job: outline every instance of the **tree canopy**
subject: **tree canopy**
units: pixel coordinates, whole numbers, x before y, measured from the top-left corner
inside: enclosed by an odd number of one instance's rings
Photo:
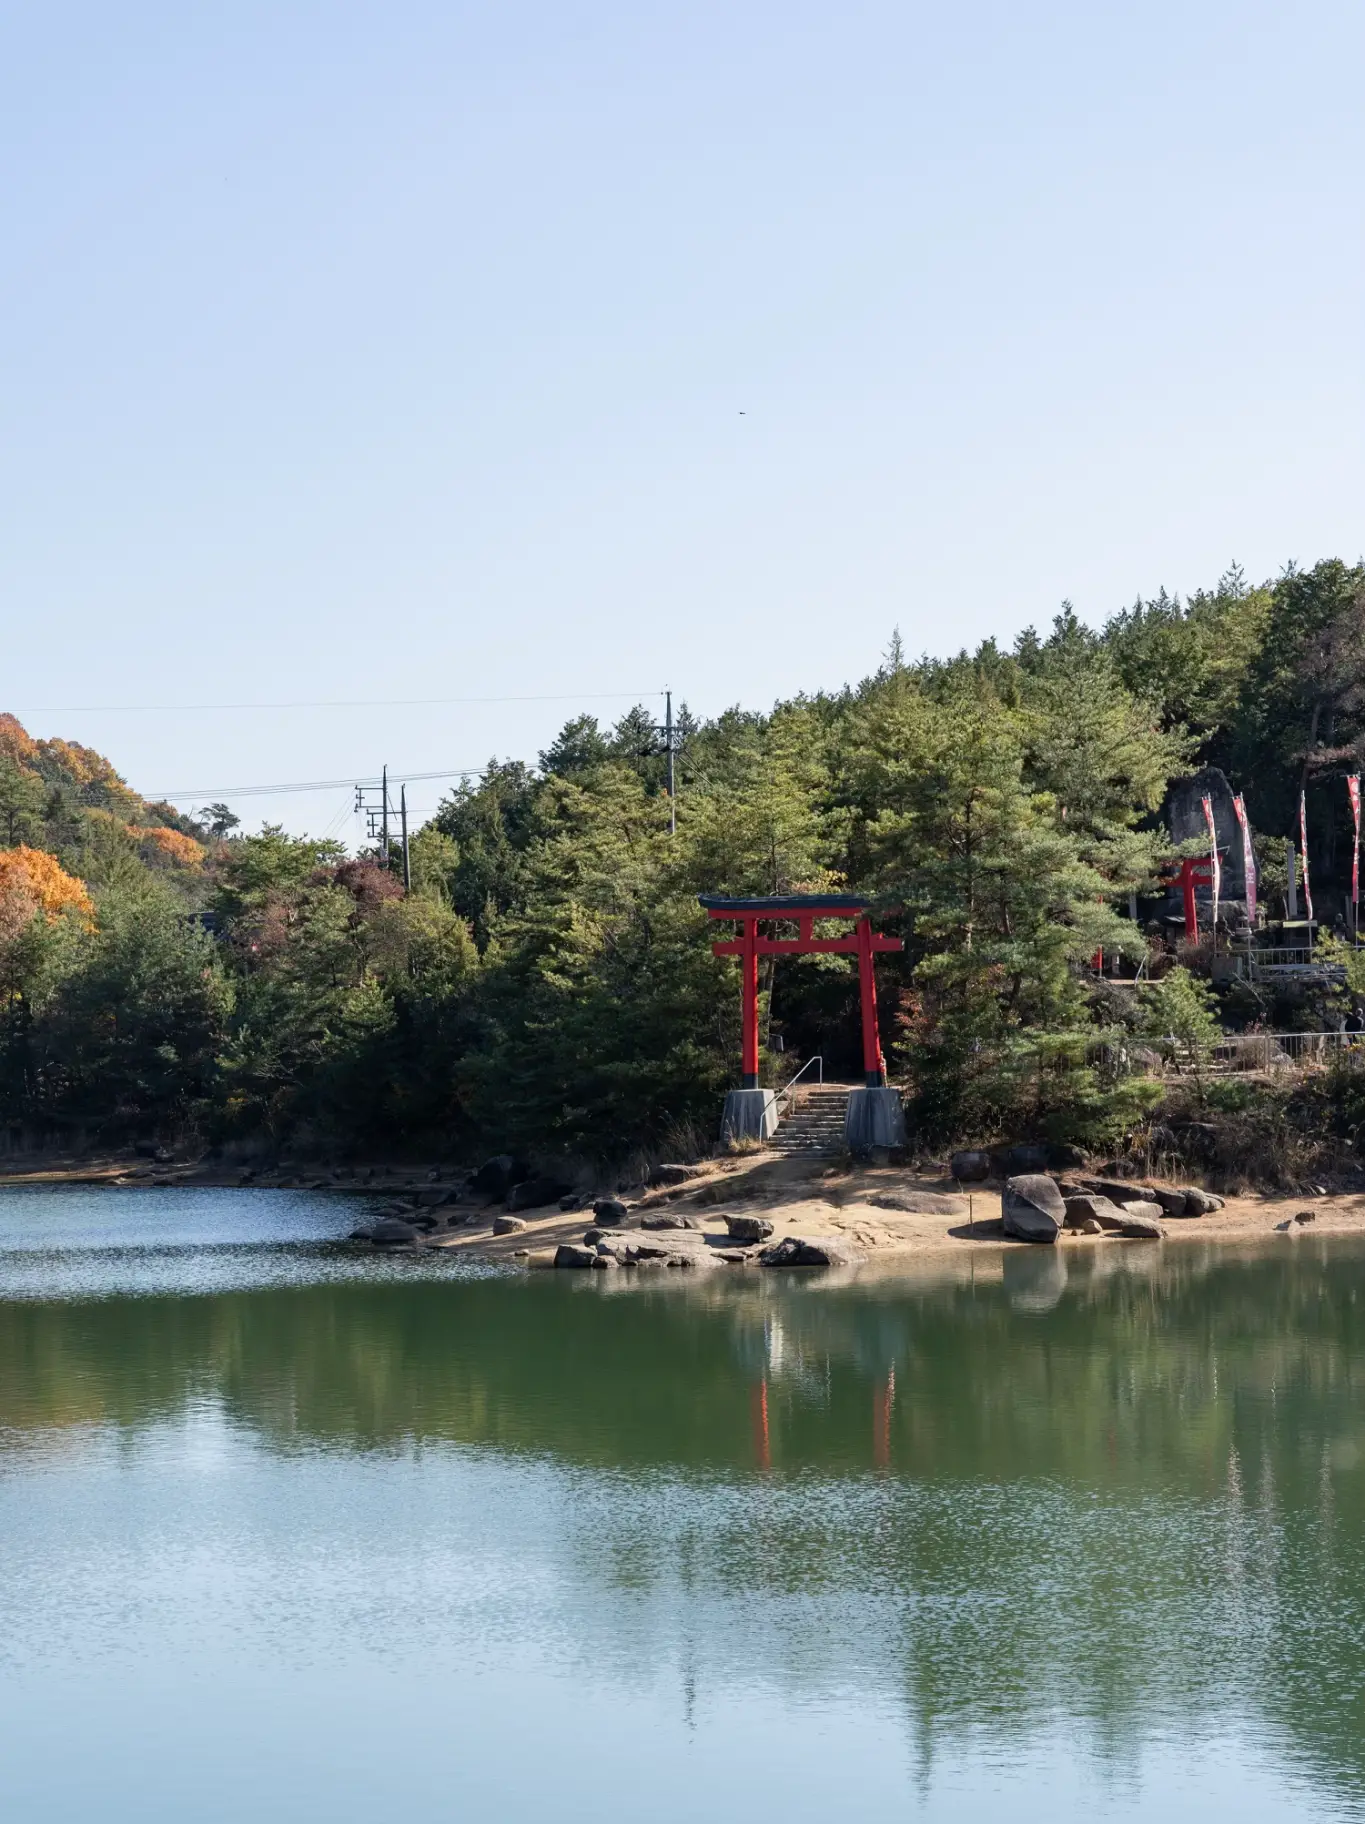
[[[192,818],[137,797],[102,756],[71,742],[33,740],[12,716],[0,716],[0,1117],[12,1127],[116,1136],[195,1130],[210,1138],[256,1135],[361,1148],[407,1144],[601,1158],[711,1130],[738,1051],[738,999],[732,965],[714,958],[697,894],[859,890],[906,947],[878,968],[893,1074],[906,1086],[919,1132],[938,1137],[1028,1119],[1075,1133],[1132,1112],[1099,1095],[1084,1058],[1114,1017],[1086,964],[1095,953],[1141,949],[1129,896],[1149,892],[1172,845],[1161,817],[1170,782],[1204,764],[1220,765],[1246,797],[1259,838],[1282,841],[1307,790],[1318,892],[1341,880],[1348,856],[1344,776],[1365,754],[1365,566],[1331,560],[1253,587],[1233,568],[1208,591],[1138,602],[1095,631],[1065,605],[1049,630],[944,659],[908,661],[897,633],[878,672],[855,686],[701,720],[679,710],[674,834],[656,711],[636,706],[611,729],[574,715],[534,765],[498,758],[453,791],[411,843],[411,890],[375,855],[349,858],[337,844],[242,827],[221,803]],[[857,1061],[856,983],[846,958],[807,957],[764,968],[764,1034],[796,1059],[820,1048],[835,1075]]]

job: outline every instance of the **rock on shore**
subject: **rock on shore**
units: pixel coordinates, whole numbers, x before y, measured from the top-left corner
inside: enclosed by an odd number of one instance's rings
[[[1055,1243],[1066,1220],[1066,1206],[1060,1189],[1053,1179],[1040,1172],[1007,1177],[1002,1192],[1002,1226],[1005,1234],[1019,1240],[1048,1244]]]

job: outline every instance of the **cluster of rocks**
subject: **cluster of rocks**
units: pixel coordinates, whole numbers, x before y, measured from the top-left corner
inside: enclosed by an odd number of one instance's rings
[[[1073,1147],[1021,1144],[1003,1148],[969,1148],[952,1153],[949,1163],[950,1175],[961,1184],[980,1183],[992,1178],[1003,1179],[1012,1176],[1041,1174],[1056,1169],[1065,1169],[1082,1164],[1081,1156]]]
[[[1002,1190],[1002,1225],[1005,1235],[1027,1242],[1054,1243],[1064,1228],[1096,1235],[1106,1233],[1132,1239],[1162,1239],[1165,1220],[1199,1217],[1223,1207],[1222,1199],[1195,1186],[1166,1187],[1101,1179],[1061,1182],[1044,1172],[1008,1175]]]
[[[824,1267],[854,1264],[859,1257],[846,1243],[836,1238],[787,1236],[769,1246],[774,1226],[768,1219],[750,1213],[726,1216],[727,1245],[715,1246],[698,1232],[699,1226],[692,1218],[644,1217],[635,1229],[590,1226],[579,1243],[560,1244],[550,1264],[557,1268],[594,1270],[668,1268],[695,1270],[756,1262],[763,1267]],[[598,1204],[595,1211],[600,1217],[607,1206]]]
[[[352,1231],[350,1239],[385,1247],[415,1246],[442,1227],[486,1220],[488,1208],[502,1206],[492,1220],[492,1233],[498,1237],[516,1234],[528,1227],[527,1213],[555,1206],[565,1214],[583,1208],[589,1199],[563,1179],[551,1174],[535,1174],[508,1154],[492,1158],[457,1186],[424,1189],[386,1205],[372,1223]],[[648,1175],[647,1188],[676,1191],[695,1175],[696,1168],[673,1164],[656,1165]],[[670,1210],[646,1211],[637,1219],[643,1229],[697,1230],[702,1225],[694,1218]],[[632,1217],[629,1205],[617,1198],[605,1198],[593,1204],[594,1220],[618,1228]],[[482,1203],[484,1214],[470,1214],[467,1209],[451,1209],[444,1218],[436,1213],[442,1206],[471,1202]]]

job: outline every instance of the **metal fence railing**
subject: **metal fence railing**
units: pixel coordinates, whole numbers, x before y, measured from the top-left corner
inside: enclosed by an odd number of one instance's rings
[[[1202,1065],[1210,1074],[1229,1075],[1323,1068],[1336,1063],[1365,1068],[1365,1032],[1332,1031],[1328,1032],[1250,1032],[1227,1036],[1209,1048]],[[1171,1036],[1163,1038],[1109,1040],[1087,1046],[1086,1062],[1107,1076],[1193,1074],[1200,1062],[1189,1045]]]

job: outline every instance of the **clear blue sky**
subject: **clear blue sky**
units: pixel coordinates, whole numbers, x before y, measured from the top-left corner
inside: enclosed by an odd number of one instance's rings
[[[96,744],[143,790],[198,788],[476,765],[493,753],[533,758],[574,703],[243,713],[166,708],[142,717],[76,706],[581,693],[587,708],[591,693],[672,688],[702,713],[853,679],[874,667],[897,623],[910,650],[942,651],[1049,619],[1064,596],[1095,621],[1139,594],[1208,584],[1234,558],[1254,577],[1365,547],[1362,398],[1365,7],[1341,1],[916,5],[915,0],[645,3],[150,4],[0,4],[0,593],[4,606],[3,700],[35,730]],[[237,807],[354,839],[344,791]]]

